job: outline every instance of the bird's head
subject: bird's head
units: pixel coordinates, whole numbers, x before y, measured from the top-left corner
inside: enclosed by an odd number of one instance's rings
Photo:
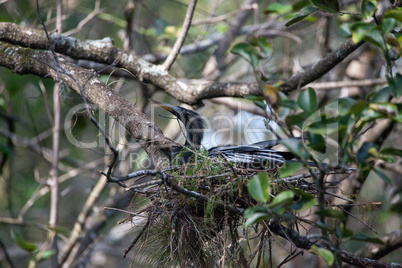
[[[180,106],[173,106],[161,103],[154,100],[150,100],[154,103],[173,114],[177,118],[183,123],[187,132],[186,141],[185,146],[189,145],[195,149],[199,149],[201,144],[202,139],[204,134],[205,122],[203,118],[197,113],[191,110],[184,108]]]

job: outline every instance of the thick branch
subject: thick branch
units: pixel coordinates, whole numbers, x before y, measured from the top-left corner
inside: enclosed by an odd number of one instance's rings
[[[261,95],[260,91],[257,86],[252,85],[245,83],[227,83],[217,84],[213,82],[202,82],[195,84],[187,84],[178,80],[169,74],[162,65],[154,65],[142,59],[125,52],[113,46],[112,41],[108,38],[96,41],[92,40],[82,41],[72,37],[66,37],[53,32],[50,37],[55,52],[61,53],[76,59],[84,59],[98,62],[113,65],[127,69],[131,72],[141,81],[148,81],[161,88],[181,102],[192,104],[199,103],[203,98],[223,97],[221,96],[243,97],[249,95]],[[46,37],[44,31],[28,28],[24,28],[12,23],[0,23],[0,41],[4,41],[26,47],[41,49],[48,49],[49,45]]]
[[[132,134],[134,138],[149,155],[156,165],[167,159],[164,149],[171,146],[171,142],[165,137],[155,123],[153,122],[134,106],[98,79],[98,75],[93,71],[78,67],[59,57],[58,64],[50,51],[40,51],[29,48],[23,48],[0,41],[0,65],[9,68],[19,74],[32,74],[46,78],[50,78],[57,82],[61,82],[70,88],[81,94],[81,87],[82,87],[88,100],[104,111],[110,116],[123,125]]]
[[[280,90],[286,93],[302,87],[316,80],[322,76],[327,73],[349,55],[364,43],[363,41],[356,44],[350,39],[348,39],[335,50],[322,59],[311,67],[302,73],[296,74],[291,77],[281,85]]]
[[[61,53],[76,59],[82,59],[94,61],[128,69],[132,73],[141,81],[147,81],[164,90],[179,101],[189,104],[196,104],[205,99],[220,97],[244,97],[250,95],[261,95],[261,91],[256,83],[220,83],[196,80],[186,81],[181,81],[170,75],[163,66],[152,64],[140,58],[136,57],[113,46],[112,41],[108,38],[96,41],[92,40],[82,41],[78,39],[53,33],[50,37],[52,42],[52,47],[56,52]],[[304,72],[291,77],[279,88],[285,92],[289,92],[316,80],[335,66],[358,47],[363,43],[355,44],[350,40],[347,41],[326,57]],[[44,32],[45,31],[27,28],[23,28],[13,23],[0,23],[0,41],[5,41],[10,43],[32,48],[45,49],[49,49],[49,44]]]

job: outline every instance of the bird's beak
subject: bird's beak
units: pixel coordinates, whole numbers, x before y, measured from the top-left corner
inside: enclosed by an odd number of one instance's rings
[[[172,113],[174,113],[173,107],[166,104],[161,103],[157,101],[150,99],[148,99],[159,106]]]
[[[171,112],[174,116],[178,117],[179,115],[175,109],[174,110],[174,106],[171,106],[167,104],[161,103],[159,101],[148,99],[151,101],[161,107],[167,111]]]

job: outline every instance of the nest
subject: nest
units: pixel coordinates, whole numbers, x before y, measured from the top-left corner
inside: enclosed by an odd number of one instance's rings
[[[304,180],[309,177],[316,176],[321,172],[323,176],[330,172],[321,170],[315,174],[311,172],[282,179],[278,178],[276,170],[256,170],[245,168],[240,168],[219,157],[213,158],[203,157],[192,162],[174,166],[165,170],[146,170],[138,171],[120,178],[109,177],[109,181],[118,183],[127,190],[139,193],[148,201],[147,205],[131,213],[131,219],[138,233],[125,252],[125,257],[132,249],[135,261],[143,261],[140,265],[152,267],[211,267],[238,266],[249,267],[257,254],[257,267],[266,249],[270,249],[270,239],[269,222],[264,222],[253,229],[249,228],[242,228],[245,222],[244,215],[245,209],[256,206],[257,202],[249,196],[247,185],[249,180],[257,173],[268,176],[271,184],[271,196],[292,188],[297,194],[295,187],[301,189],[299,199],[303,199],[306,192],[312,195],[317,195],[315,183]],[[287,220],[290,225],[296,223],[297,219],[293,216],[293,212],[289,211]],[[126,186],[122,181],[136,178],[131,186]],[[277,218],[275,227],[280,229],[280,218]],[[138,184],[138,180],[147,178],[146,182]],[[252,247],[249,243],[252,239],[256,241]],[[339,173],[346,173],[343,169]],[[253,234],[253,238],[249,238]]]
[[[206,158],[202,161],[176,166],[164,171],[144,171],[135,175],[151,175],[155,177],[147,182],[131,186],[126,188],[140,193],[150,200],[150,204],[135,213],[146,218],[146,223],[142,222],[143,227],[126,251],[125,255],[133,248],[137,258],[139,253],[145,254],[144,262],[150,266],[154,265],[168,267],[174,266],[189,267],[212,267],[217,264],[247,262],[244,257],[243,250],[238,241],[244,220],[243,215],[244,209],[257,203],[247,194],[247,181],[257,172],[253,170],[239,169],[220,159]]]

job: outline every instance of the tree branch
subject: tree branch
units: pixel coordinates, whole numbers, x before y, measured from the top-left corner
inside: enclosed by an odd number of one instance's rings
[[[326,90],[345,87],[362,87],[369,86],[382,85],[387,84],[386,78],[375,78],[371,79],[354,80],[338,81],[323,82],[311,83],[307,85],[311,87],[316,90]],[[304,87],[301,89],[305,89],[308,87]]]
[[[134,106],[98,79],[98,75],[93,71],[78,67],[68,62],[60,57],[58,65],[62,68],[57,70],[52,66],[56,66],[52,53],[48,51],[39,51],[28,48],[23,48],[0,41],[0,51],[2,51],[2,57],[0,57],[0,65],[8,68],[19,74],[32,74],[46,78],[50,78],[57,82],[61,82],[70,88],[81,94],[81,87],[82,87],[88,100],[93,103],[125,127],[151,158],[156,166],[167,160],[165,149],[172,147],[171,141],[164,136],[158,126],[153,122]]]
[[[350,39],[348,39],[336,49],[304,72],[294,75],[287,80],[280,86],[280,90],[286,93],[290,92],[294,90],[302,87],[316,80],[322,76],[327,73],[349,55],[364,43],[363,41],[356,44]]]
[[[385,256],[391,252],[397,249],[402,247],[402,230],[397,230],[388,234],[387,234],[380,238],[383,242],[385,244],[378,244],[368,243],[366,244],[356,252],[357,257],[358,256],[375,259],[379,259]]]
[[[114,47],[110,39],[82,41],[78,39],[53,33],[50,38],[54,44],[54,48],[55,52],[61,53],[76,59],[80,59],[89,60],[116,66],[126,69],[133,73],[138,80],[150,82],[156,86],[161,88],[167,93],[179,101],[188,104],[198,104],[204,99],[208,99],[218,97],[243,97],[251,95],[260,96],[262,93],[257,83],[220,83],[197,80],[179,80],[169,74],[163,66],[152,64],[131,54]],[[349,39],[330,54],[318,62],[309,69],[302,73],[293,76],[284,82],[280,88],[283,92],[288,93],[309,83],[319,78],[335,66],[361,45],[363,42],[355,44]],[[13,23],[0,23],[0,41],[4,41],[10,43],[32,48],[43,49],[48,49],[49,43],[45,35],[44,31],[33,29],[23,28]]]
[[[169,70],[174,62],[184,42],[191,24],[192,19],[194,12],[196,6],[197,0],[190,0],[185,17],[182,28],[180,32],[180,34],[175,43],[169,55],[163,64],[163,66],[167,69],[165,70]]]

